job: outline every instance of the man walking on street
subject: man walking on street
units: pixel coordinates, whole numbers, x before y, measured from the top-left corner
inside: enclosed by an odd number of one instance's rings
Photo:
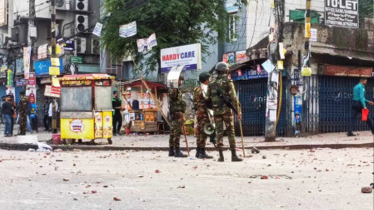
[[[351,118],[350,123],[349,130],[347,134],[349,136],[355,136],[355,134],[353,134],[353,130],[356,126],[356,122],[358,114],[362,114],[362,109],[367,109],[366,102],[370,105],[374,105],[374,103],[371,101],[365,99],[365,86],[367,83],[367,79],[365,78],[361,78],[359,83],[353,88],[353,99],[351,111]],[[366,122],[373,134],[374,134],[374,130],[371,119],[368,117]]]
[[[224,123],[225,123],[231,151],[232,155],[232,162],[242,161],[243,159],[239,158],[236,153],[236,145],[233,114],[231,108],[225,103],[223,103],[222,97],[226,97],[232,103],[234,107],[238,107],[239,103],[235,90],[234,86],[233,81],[228,79],[229,68],[227,64],[223,62],[216,63],[215,69],[218,75],[215,81],[209,84],[208,89],[207,95],[207,99],[208,103],[212,103],[213,107],[215,126],[216,124],[217,140],[218,144],[217,145],[219,152],[219,162],[224,162],[223,149],[224,143],[223,145]],[[241,113],[238,109],[238,120],[241,120]]]
[[[12,124],[11,118],[13,117],[14,109],[13,103],[11,101],[11,96],[7,94],[5,102],[2,103],[2,113],[4,117],[5,121],[5,126],[4,137],[8,137],[12,136],[11,133],[11,122]]]
[[[43,118],[43,122],[45,127],[45,131],[49,131],[50,126],[49,115],[49,102],[48,98],[45,98],[45,102],[43,106],[43,113],[44,117]]]
[[[112,119],[113,125],[113,136],[117,136],[120,132],[122,125],[122,114],[121,116],[122,105],[121,100],[120,100],[118,95],[118,91],[114,91],[113,93],[114,97],[112,100],[112,106],[114,110],[113,115],[113,121]],[[117,126],[118,124],[118,128]]]
[[[206,95],[202,85],[208,85],[210,81],[210,77],[209,73],[205,72],[204,72],[199,75],[199,79],[200,85],[194,89],[193,100],[194,109],[196,110],[197,126],[198,131],[197,132],[197,137],[196,141],[197,147],[196,158],[203,159],[212,159],[213,157],[206,154],[205,145],[206,147],[206,141],[208,137],[206,133],[204,131],[204,126],[210,122],[208,114],[208,108],[206,104],[205,95]]]
[[[182,135],[184,120],[185,122],[184,114],[186,110],[186,103],[183,99],[182,97],[182,93],[179,88],[183,83],[184,79],[181,75],[178,82],[179,87],[175,88],[170,88],[169,90],[170,108],[169,113],[170,111],[171,121],[171,128],[169,140],[169,157],[173,156],[176,157],[187,157],[187,155],[184,155],[180,150],[180,136]]]
[[[25,91],[20,91],[19,94],[20,92],[21,99],[19,103],[19,109],[18,107],[20,119],[19,123],[20,125],[20,134],[18,135],[26,135],[26,131],[27,115],[27,107],[28,101],[26,97],[25,96]]]

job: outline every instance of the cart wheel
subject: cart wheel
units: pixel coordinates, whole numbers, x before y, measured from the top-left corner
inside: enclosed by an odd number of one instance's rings
[[[72,144],[73,140],[71,139],[66,139],[66,144]]]
[[[110,138],[106,139],[108,140],[108,144],[110,145],[113,144],[112,139]]]
[[[78,139],[78,143],[82,143],[82,139]]]
[[[93,140],[95,139],[91,140],[89,144],[91,145],[95,145],[95,140]]]
[[[66,139],[62,139],[62,144],[66,144]]]

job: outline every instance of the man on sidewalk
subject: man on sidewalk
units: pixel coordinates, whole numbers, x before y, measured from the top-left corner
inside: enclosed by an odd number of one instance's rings
[[[4,115],[5,125],[4,137],[8,137],[12,136],[11,133],[11,118],[13,117],[14,107],[12,102],[11,101],[11,96],[9,95],[6,96],[6,101],[2,103],[2,114]]]
[[[121,115],[122,105],[121,100],[120,100],[118,95],[118,91],[114,91],[113,93],[114,97],[112,100],[112,108],[114,109],[113,116],[113,121],[112,119],[113,125],[113,136],[117,136],[120,132],[122,125],[122,113]],[[118,124],[118,128],[117,126]]]
[[[48,98],[45,98],[45,102],[43,106],[43,115],[44,113],[43,122],[45,127],[45,131],[49,131],[50,126],[49,115],[49,102]]]
[[[351,111],[351,118],[350,123],[349,130],[347,134],[349,136],[355,136],[355,134],[353,134],[353,130],[356,126],[356,122],[358,114],[362,114],[362,109],[367,109],[366,102],[370,103],[369,104],[369,105],[373,105],[374,103],[371,101],[365,99],[365,86],[367,82],[367,78],[361,78],[359,83],[353,88],[353,99]],[[369,117],[366,122],[374,135],[374,130],[371,119]]]
[[[19,107],[20,123],[19,121],[20,127],[20,134],[18,135],[26,135],[26,131],[27,115],[27,106],[28,102],[26,97],[25,96],[25,91],[20,91],[19,93],[21,97],[21,99],[19,103]]]

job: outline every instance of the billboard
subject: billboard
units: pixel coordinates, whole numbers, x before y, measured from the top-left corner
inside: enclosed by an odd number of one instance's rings
[[[184,66],[183,71],[188,70],[201,70],[201,45],[199,42],[198,44],[194,44],[164,49],[161,50],[161,72],[164,73],[168,73],[171,69],[172,67],[177,66]]]

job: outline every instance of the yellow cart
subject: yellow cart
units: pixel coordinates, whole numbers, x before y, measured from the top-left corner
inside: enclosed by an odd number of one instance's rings
[[[76,140],[82,142],[82,140],[90,140],[93,144],[95,139],[107,139],[109,144],[112,144],[112,117],[113,113],[112,104],[112,82],[115,77],[105,74],[83,74],[79,75],[66,75],[60,78],[61,92],[61,138],[64,143],[70,143]]]

